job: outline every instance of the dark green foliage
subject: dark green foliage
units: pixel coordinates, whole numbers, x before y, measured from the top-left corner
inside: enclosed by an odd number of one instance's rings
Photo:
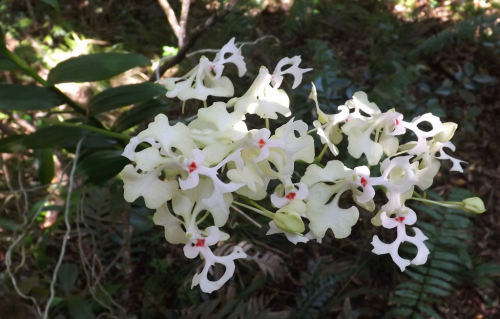
[[[455,46],[461,42],[474,42],[478,34],[483,41],[486,37],[485,32],[486,30],[490,31],[494,34],[498,34],[500,31],[500,25],[496,22],[500,15],[492,14],[490,15],[480,15],[471,17],[448,27],[436,34],[426,39],[415,48],[412,52],[413,54],[422,55],[430,55],[435,53],[438,51],[451,46]]]
[[[403,317],[414,318],[424,317],[443,318],[436,307],[442,304],[446,298],[452,296],[458,288],[467,284],[465,273],[474,271],[469,252],[471,243],[470,232],[473,226],[470,220],[470,215],[461,211],[441,208],[436,206],[431,207],[419,204],[414,206],[415,210],[420,213],[419,221],[416,226],[421,228],[429,239],[426,243],[430,250],[430,254],[426,263],[422,266],[410,267],[403,273],[407,279],[399,284],[394,291],[391,299],[395,306],[387,313],[387,317]],[[434,194],[435,200],[444,200]]]
[[[48,109],[60,105],[64,103],[64,99],[54,91],[49,88],[40,87],[32,85],[12,85],[0,84],[0,110],[18,110],[22,111],[31,110],[39,110]]]
[[[114,123],[112,127],[113,131],[123,131],[136,125],[140,123],[149,121],[155,116],[160,113],[167,111],[171,102],[167,102],[161,99],[153,99],[134,106],[128,110],[122,113]]]
[[[166,93],[166,89],[161,85],[153,83],[142,83],[136,84],[122,86],[108,89],[92,97],[89,102],[89,109],[92,114],[96,114],[114,109],[120,107],[148,100]]]
[[[135,67],[143,67],[151,64],[149,59],[139,54],[125,53],[96,53],[98,54],[84,55],[69,59],[60,63],[50,71],[48,78],[48,83],[52,85],[57,83],[74,82],[88,82],[105,80]]]

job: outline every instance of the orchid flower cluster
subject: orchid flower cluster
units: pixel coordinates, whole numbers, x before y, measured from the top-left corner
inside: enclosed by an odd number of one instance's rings
[[[430,187],[440,167],[440,160],[451,160],[453,170],[462,172],[461,162],[444,151],[456,149],[450,141],[457,126],[453,123],[442,123],[438,117],[428,113],[408,121],[393,109],[383,112],[362,92],[357,92],[339,108],[337,114],[326,114],[320,109],[314,85],[310,97],[315,101],[318,120],[314,121],[312,130],[304,121],[291,118],[290,100],[286,92],[280,88],[285,76],[293,79],[293,90],[301,83],[303,74],[311,69],[300,68],[301,58],[297,56],[280,60],[272,73],[264,65],[247,91],[241,97],[234,97],[234,88],[230,79],[223,75],[226,64],[234,64],[241,78],[247,71],[241,51],[231,39],[211,60],[203,56],[195,67],[184,76],[158,81],[168,89],[167,97],[185,100],[194,99],[206,102],[208,97],[229,98],[226,102],[219,101],[197,110],[197,117],[186,125],[180,122],[173,124],[161,113],[125,147],[123,155],[131,161],[121,173],[124,183],[124,197],[130,203],[142,196],[147,207],[154,210],[154,223],[164,227],[166,240],[172,244],[183,244],[185,256],[191,260],[199,256],[204,260],[203,269],[192,278],[192,287],[199,285],[202,291],[210,293],[222,287],[235,273],[235,260],[245,258],[246,252],[238,245],[227,255],[217,256],[211,249],[231,236],[222,230],[231,213],[244,209],[269,217],[267,235],[283,235],[294,244],[311,240],[321,242],[329,229],[335,238],[347,238],[359,218],[358,206],[375,212],[375,189],[382,189],[387,199],[372,220],[373,225],[396,230],[398,237],[391,243],[385,243],[376,234],[372,241],[374,254],[389,254],[402,271],[411,264],[420,265],[426,262],[429,252],[425,244],[427,237],[417,228],[413,227],[414,236],[407,233],[407,227],[416,223],[417,215],[405,202],[412,197],[415,187],[424,190]],[[332,157],[340,154],[337,146],[346,135],[348,143],[347,151],[354,158],[366,157],[368,165],[348,169],[339,159],[321,163],[325,151],[330,150]],[[417,246],[417,254],[411,261],[398,255],[398,248],[405,241]],[[266,126],[259,129],[248,129],[245,119],[251,113],[263,119]],[[225,273],[215,281],[208,278],[214,264],[224,265]],[[352,206],[346,209],[339,206],[341,195],[349,191],[352,195]],[[289,120],[272,132],[268,120],[277,120],[280,116]],[[325,149],[316,157],[313,137],[316,133]],[[302,177],[295,170],[295,163],[300,162],[309,164]],[[370,167],[380,165],[380,176],[372,176]],[[274,209],[266,209],[258,201],[270,200]],[[408,136],[411,141],[401,145],[399,137]],[[211,226],[201,229],[208,221]]]

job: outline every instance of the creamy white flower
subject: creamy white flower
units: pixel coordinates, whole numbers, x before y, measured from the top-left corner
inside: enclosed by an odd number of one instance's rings
[[[167,116],[163,114],[158,114],[155,118],[153,122],[149,123],[148,128],[138,134],[138,139],[142,141],[147,141],[147,139],[152,139],[160,143],[162,150],[165,155],[174,155],[172,148],[176,148],[178,150],[184,155],[189,156],[192,150],[195,146],[190,134],[188,127],[182,123],[178,123],[173,126],[170,126]]]
[[[148,208],[154,209],[158,208],[173,197],[173,196],[178,189],[178,185],[176,180],[163,181],[159,179],[161,172],[160,168],[146,173],[138,173],[132,164],[127,164],[121,173],[124,184],[124,197],[127,202],[132,202],[142,196],[144,199],[145,203]]]
[[[277,227],[274,221],[271,221],[267,224],[269,225],[269,229],[266,234],[267,235],[280,234],[284,234],[289,241],[296,245],[300,242],[305,243],[309,241],[309,240],[310,239],[303,235],[299,234],[292,233],[286,232],[282,230]]]
[[[270,197],[272,203],[275,207],[280,208],[284,206],[289,204],[293,201],[301,201],[306,199],[308,195],[308,189],[306,184],[299,182],[290,187],[285,187],[281,184],[277,186],[274,193]],[[283,192],[282,197],[277,194],[278,192]]]
[[[278,88],[280,87],[283,79],[283,74],[290,74],[294,77],[294,81],[292,87],[293,90],[301,83],[303,74],[312,70],[311,68],[304,69],[298,68],[301,61],[301,56],[296,56],[292,58],[286,57],[280,60],[276,66],[274,71],[271,77],[271,83],[273,87]],[[282,68],[288,65],[291,65],[284,70]]]
[[[200,273],[195,274],[193,277],[191,288],[197,285],[200,285],[201,290],[206,293],[210,293],[220,288],[233,276],[235,269],[234,259],[244,258],[248,257],[241,247],[235,246],[230,254],[226,256],[215,256],[209,247],[218,243],[221,237],[219,229],[213,225],[207,228],[208,234],[206,237],[200,236],[195,236],[191,237],[184,247],[184,253],[187,258],[193,259],[201,254],[205,262],[203,269]],[[214,281],[208,279],[208,273],[211,267],[218,263],[224,265],[226,271],[218,280]]]
[[[271,75],[268,70],[268,69],[262,66],[259,71],[259,73],[253,83],[245,94],[239,98],[233,98],[228,102],[228,106],[234,106],[235,112],[243,114],[256,114],[262,118],[273,119],[277,119],[279,113],[286,117],[290,116],[291,112],[289,108],[290,101],[288,96],[285,91],[271,86]]]
[[[200,59],[199,64],[185,75],[181,77],[167,78],[159,81],[159,83],[164,85],[168,91],[166,95],[171,98],[177,97],[181,100],[193,99],[206,100],[208,96],[229,97],[234,95],[234,88],[230,79],[222,75],[225,63],[233,63],[238,69],[238,73],[241,78],[246,72],[246,66],[240,51],[234,44],[234,38],[232,38],[216,55],[213,61],[203,56]]]
[[[348,169],[339,161],[334,160],[328,162],[326,166],[322,168],[314,164],[308,167],[301,181],[307,185],[309,189],[309,195],[307,199],[306,215],[310,222],[309,227],[316,238],[323,238],[328,229],[332,229],[333,233],[336,238],[344,238],[350,235],[352,226],[356,223],[359,217],[359,211],[355,206],[345,209],[341,208],[338,204],[341,195],[346,191],[351,189],[352,182],[355,180],[355,175],[352,170]]]
[[[417,227],[411,227],[416,234],[413,236],[409,236],[406,232],[406,225],[413,225],[417,220],[415,212],[409,208],[406,207],[393,218],[388,217],[386,213],[382,212],[381,216],[382,226],[389,229],[396,228],[397,230],[397,238],[392,243],[388,244],[384,243],[375,234],[372,240],[373,250],[371,251],[378,255],[385,254],[390,254],[392,259],[403,272],[409,264],[420,265],[425,263],[429,254],[429,249],[425,246],[424,241],[428,239]],[[404,242],[408,242],[416,246],[417,250],[417,254],[411,261],[400,256],[398,252],[399,246]]]

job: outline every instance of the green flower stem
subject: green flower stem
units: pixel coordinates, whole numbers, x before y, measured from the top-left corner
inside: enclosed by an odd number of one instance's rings
[[[325,144],[322,150],[318,156],[314,159],[314,163],[318,163],[321,162],[322,159],[326,152],[328,148],[328,146],[329,145]]]
[[[375,142],[378,143],[379,141],[380,133],[381,129],[379,128],[376,129],[375,138]]]
[[[268,118],[265,118],[265,126],[269,131],[270,127],[269,120]]]
[[[59,122],[54,124],[61,126],[79,128],[94,132],[108,136],[117,139],[128,141],[130,140],[130,136],[120,133],[112,132],[105,129],[101,129],[96,127],[83,124],[79,123],[63,122]]]
[[[185,110],[186,101],[183,101],[182,104],[181,110],[181,114],[184,114]]]
[[[460,208],[462,205],[462,203],[460,202],[444,201],[436,201],[422,198],[412,197],[411,200],[419,201],[424,203],[436,205],[449,208],[456,208],[460,209]]]
[[[22,71],[30,76],[38,82],[44,86],[47,86],[47,82],[42,78],[24,61],[18,56],[14,53],[9,50],[5,47],[1,47],[1,52],[20,68]]]
[[[69,106],[77,112],[84,115],[89,115],[86,109],[75,102],[66,95],[61,91],[54,86],[50,86],[47,81],[40,77],[34,69],[33,69],[24,61],[17,55],[8,49],[4,46],[0,46],[0,52],[8,58],[22,70],[26,74],[30,76],[39,83],[44,86],[52,90],[63,98]]]
[[[317,129],[316,127],[312,129],[307,131],[307,134],[310,134],[316,132],[318,128]]]
[[[198,224],[202,223],[210,214],[209,210],[208,212],[207,210],[204,215],[205,216],[203,216],[198,220],[195,222]]]
[[[243,199],[245,200],[253,203],[254,206],[251,206],[237,201],[233,201],[233,204],[246,208],[252,211],[269,218],[273,220],[274,214],[268,210],[264,208],[253,201],[248,199]],[[256,204],[260,207],[258,208],[254,207],[255,205]]]
[[[207,101],[205,100],[203,100],[203,107],[206,108],[207,108]]]

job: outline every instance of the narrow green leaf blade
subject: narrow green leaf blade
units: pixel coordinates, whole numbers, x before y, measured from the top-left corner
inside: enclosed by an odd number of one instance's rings
[[[72,298],[68,298],[68,310],[72,318],[77,319],[91,319],[95,318],[94,313],[93,315],[91,304],[90,304],[85,300],[81,297],[70,297]]]
[[[66,263],[62,264],[59,270],[58,277],[62,289],[67,295],[72,289],[77,279],[78,275],[78,268],[75,264],[71,263]]]
[[[138,84],[126,85],[108,89],[100,93],[92,98],[89,103],[90,113],[95,114],[108,111],[116,108],[133,104],[149,100],[153,98],[166,93],[166,89],[162,86],[154,83],[142,83]]]
[[[44,148],[36,152],[38,164],[38,174],[41,185],[49,184],[52,180],[55,174],[53,154],[52,150],[48,148]]]
[[[149,120],[159,113],[167,111],[169,107],[168,103],[160,99],[152,99],[152,100],[141,103],[131,108],[125,112],[121,114],[112,126],[112,130],[120,132],[125,130],[146,120]]]
[[[60,63],[50,71],[48,78],[48,83],[52,85],[57,83],[78,82],[88,82],[104,80],[108,79],[123,72],[135,67],[150,65],[150,60],[142,55],[127,53],[99,53],[97,54],[84,55],[68,59]]]
[[[87,156],[80,161],[79,165],[79,169],[85,173],[89,181],[97,184],[102,183],[117,175],[129,161],[129,160],[120,155],[122,151],[106,150],[100,150],[102,151],[97,151]]]
[[[31,85],[1,84],[0,87],[0,110],[19,110],[23,111],[30,110],[39,110],[48,109],[63,104],[65,100],[55,92],[48,88]]]

